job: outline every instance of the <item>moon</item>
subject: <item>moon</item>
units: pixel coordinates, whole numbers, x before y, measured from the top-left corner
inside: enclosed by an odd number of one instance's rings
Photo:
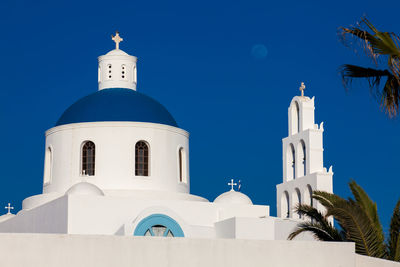
[[[258,60],[262,60],[268,55],[268,51],[265,45],[261,44],[254,44],[251,50],[251,55],[254,59]]]

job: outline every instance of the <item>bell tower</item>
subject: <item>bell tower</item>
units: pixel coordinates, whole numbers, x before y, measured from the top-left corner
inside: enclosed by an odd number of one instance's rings
[[[333,192],[332,179],[333,174],[331,166],[327,172],[327,168],[323,167],[323,122],[319,125],[314,123],[314,97],[310,98],[304,95],[305,86],[302,82],[300,87],[301,95],[293,98],[288,109],[288,136],[282,139],[283,178],[283,182],[277,185],[277,216],[283,218],[290,218],[301,219],[294,209],[298,203],[309,204],[317,208],[321,208],[319,203],[314,203],[311,196],[313,190],[320,190],[329,192]]]
[[[98,57],[98,78],[99,90],[111,88],[124,88],[129,89],[136,90],[137,82],[137,67],[136,69],[137,58],[128,54],[125,52],[119,49],[119,45],[123,40],[119,35],[118,30],[115,35],[116,36],[112,35],[112,40],[115,42],[116,48],[105,55]]]

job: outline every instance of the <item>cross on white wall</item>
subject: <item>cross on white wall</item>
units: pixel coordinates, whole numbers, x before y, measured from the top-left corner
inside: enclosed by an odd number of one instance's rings
[[[227,184],[230,186],[231,186],[231,191],[234,191],[234,186],[238,185],[236,184],[238,183],[234,183],[234,179],[231,179],[231,182]]]
[[[9,205],[4,208],[8,210],[7,214],[11,214],[10,210],[15,208],[13,207],[11,207],[10,203],[7,204]]]
[[[301,85],[299,89],[301,92],[301,96],[304,97],[304,91],[306,87],[304,83],[305,82],[301,82]]]
[[[112,39],[116,44],[116,50],[119,50],[119,43],[123,41],[123,37],[122,39],[119,35],[119,33],[117,30],[115,36],[113,35],[111,35]]]

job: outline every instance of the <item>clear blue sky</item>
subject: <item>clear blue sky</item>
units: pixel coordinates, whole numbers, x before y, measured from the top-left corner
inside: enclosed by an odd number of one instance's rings
[[[190,142],[191,192],[211,200],[228,189],[227,183],[230,178],[240,178],[243,184],[242,191],[250,196],[255,204],[270,204],[272,216],[276,214],[276,197],[275,186],[282,181],[281,139],[287,135],[287,109],[292,97],[299,93],[298,88],[301,81],[307,83],[306,95],[316,97],[316,122],[324,121],[324,160],[326,168],[333,164],[334,178],[334,192],[343,196],[349,196],[347,184],[351,177],[355,179],[377,203],[383,223],[386,229],[395,203],[400,196],[399,154],[400,146],[400,121],[388,119],[379,109],[379,104],[372,98],[363,83],[356,83],[356,89],[346,94],[337,71],[339,66],[345,63],[366,64],[361,53],[358,57],[338,41],[337,27],[353,24],[365,14],[380,29],[400,33],[400,23],[398,17],[400,2],[395,0],[381,2],[360,0],[355,1],[183,1],[97,1],[2,1],[0,11],[1,42],[0,87],[1,152],[0,157],[1,178],[0,204],[5,206],[9,201],[19,210],[23,198],[41,193],[42,183],[45,131],[53,126],[64,110],[76,100],[97,90],[97,57],[114,48],[110,36],[117,28],[124,39],[120,48],[138,57],[138,90],[158,100],[168,108],[180,126],[191,133]]]

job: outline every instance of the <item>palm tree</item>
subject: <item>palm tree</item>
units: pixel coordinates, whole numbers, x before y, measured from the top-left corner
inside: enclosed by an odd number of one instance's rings
[[[298,224],[297,229],[289,235],[288,239],[291,240],[295,238],[298,235],[304,232],[311,232],[315,239],[322,241],[345,241],[345,234],[343,230],[339,230],[334,227],[329,220],[327,216],[316,209],[309,205],[303,204],[299,204],[296,209],[296,211],[302,218],[305,217],[311,219]]]
[[[346,46],[353,45],[348,40],[348,36],[358,41],[358,45],[362,46],[365,53],[372,61],[375,67],[374,68],[357,66],[348,64],[341,66],[340,71],[345,88],[348,89],[351,83],[354,78],[363,78],[367,80],[370,89],[380,101],[382,109],[391,117],[396,116],[399,108],[400,92],[400,57],[399,36],[391,32],[382,32],[376,29],[366,18],[362,18],[360,23],[356,26],[346,27],[340,27],[339,30],[343,42]],[[378,69],[380,64],[382,63],[381,58],[386,66],[382,69]],[[381,82],[384,82],[383,88],[381,88]]]
[[[378,216],[376,203],[372,201],[363,189],[356,183],[356,182],[352,181],[349,184],[354,198],[345,199],[333,194],[321,191],[313,191],[313,198],[323,205],[327,212],[323,214],[316,209],[308,205],[301,204],[296,207],[296,211],[303,215],[310,220],[298,224],[296,230],[289,235],[288,239],[292,239],[302,232],[310,232],[317,240],[326,241],[343,241],[354,242],[356,247],[356,253],[364,255],[392,260],[396,261],[400,261],[400,199],[397,203],[391,219],[389,235],[386,242],[380,221]],[[328,219],[332,215],[340,227],[340,230],[334,228]]]

